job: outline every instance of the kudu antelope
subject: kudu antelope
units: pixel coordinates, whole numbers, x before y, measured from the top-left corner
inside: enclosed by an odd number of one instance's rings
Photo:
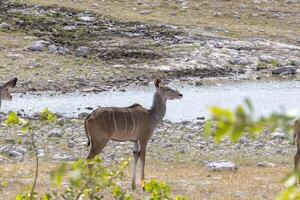
[[[294,127],[293,144],[297,143],[296,144],[297,148],[297,151],[294,158],[294,170],[299,170],[298,165],[299,167],[300,151],[300,119],[298,119],[294,122],[294,126],[293,129]]]
[[[0,86],[0,108],[1,106],[1,100],[6,100],[10,101],[12,98],[12,97],[8,90],[10,88],[12,88],[16,86],[17,78],[14,78],[12,79],[4,84],[5,85]]]
[[[163,85],[159,79],[155,79],[155,83],[156,91],[154,95],[152,107],[147,109],[138,104],[127,107],[105,107],[94,110],[85,120],[85,131],[88,138],[88,146],[91,145],[89,154],[87,158],[92,159],[98,154],[100,153],[110,140],[121,141],[133,141],[134,145],[133,150],[133,166],[132,189],[136,189],[136,184],[135,180],[136,176],[136,171],[138,160],[140,160],[141,179],[143,182],[144,178],[145,156],[147,144],[152,135],[155,128],[160,121],[164,118],[166,111],[166,100],[180,99],[184,96],[179,92]]]

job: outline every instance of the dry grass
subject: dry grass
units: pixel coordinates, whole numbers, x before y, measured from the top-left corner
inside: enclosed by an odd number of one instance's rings
[[[222,200],[247,199],[251,200],[258,199],[273,199],[283,189],[281,181],[290,170],[292,166],[280,166],[273,168],[258,168],[255,166],[240,166],[236,172],[211,172],[199,164],[193,163],[164,163],[160,161],[155,161],[148,159],[146,170],[147,179],[154,178],[166,181],[172,188],[174,194],[187,195],[192,199],[207,199]],[[9,181],[9,187],[5,189],[2,198],[8,200],[13,199],[20,190],[28,189],[28,187],[32,181],[33,173],[34,168],[32,164],[24,163],[16,163],[12,164],[0,164],[0,176]],[[55,163],[42,162],[41,167],[37,190],[41,193],[45,192],[49,192],[50,184],[49,175],[50,171],[54,169],[56,165]],[[131,166],[125,170],[126,176],[123,183],[127,190],[131,191],[130,187],[131,173]],[[137,192],[132,192],[136,200],[146,196],[139,187]]]
[[[238,38],[259,37],[293,43],[297,43],[297,41],[300,36],[300,26],[298,14],[300,10],[300,4],[296,3],[292,4],[284,3],[286,1],[266,2],[262,1],[262,3],[258,4],[245,0],[224,0],[220,1],[216,0],[208,1],[201,0],[201,1],[196,0],[188,1],[187,8],[183,10],[178,1],[158,1],[144,0],[145,3],[139,4],[138,1],[125,0],[115,1],[106,1],[88,0],[84,1],[64,0],[25,0],[23,1],[31,4],[48,5],[56,5],[62,7],[70,7],[82,10],[95,12],[100,14],[109,15],[117,19],[124,21],[135,21],[148,22],[163,23],[186,26],[191,26],[201,30],[201,32],[208,32],[231,37]],[[146,10],[151,10],[150,14],[144,15],[139,13]]]

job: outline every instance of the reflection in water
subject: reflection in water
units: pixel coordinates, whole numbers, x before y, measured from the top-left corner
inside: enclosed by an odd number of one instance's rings
[[[244,98],[249,97],[252,101],[257,115],[264,115],[274,111],[279,111],[283,108],[288,110],[293,109],[294,112],[298,113],[300,106],[300,81],[286,81],[284,82],[276,81],[274,82],[254,82],[230,84],[217,86],[200,86],[202,87],[171,85],[183,93],[184,98],[180,100],[169,101],[167,104],[167,110],[166,119],[173,121],[193,120],[198,117],[208,116],[208,107],[215,105],[228,108],[233,108],[242,102]],[[103,92],[98,94],[82,93],[73,93],[57,95],[44,94],[40,95],[32,94],[21,95],[15,94],[12,102],[3,102],[1,110],[5,112],[12,111],[17,111],[24,110],[25,113],[30,115],[41,110],[47,106],[51,111],[63,114],[70,117],[75,117],[82,112],[91,112],[85,108],[90,107],[95,108],[99,106],[128,106],[134,103],[139,103],[148,108],[151,106],[153,93],[155,89],[151,86],[143,87],[124,92]]]

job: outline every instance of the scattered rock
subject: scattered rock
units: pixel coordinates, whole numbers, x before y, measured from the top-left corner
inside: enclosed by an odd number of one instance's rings
[[[283,67],[278,67],[274,69],[271,70],[272,74],[281,75],[287,75],[296,74],[296,72],[298,68],[299,67],[291,66],[287,66]]]
[[[286,139],[287,137],[285,133],[281,132],[275,132],[271,134],[271,138],[274,140],[275,139]]]
[[[69,141],[68,144],[69,149],[70,148],[74,148],[75,146],[75,142],[73,141]]]
[[[37,151],[38,157],[45,157],[45,153],[44,150],[40,149],[38,150]]]
[[[87,22],[91,22],[95,21],[95,17],[94,17],[87,15],[81,13],[81,14],[78,15],[78,18],[82,21]]]
[[[215,17],[219,17],[223,16],[223,14],[219,12],[214,12],[212,15]]]
[[[62,137],[63,135],[63,131],[61,129],[55,128],[51,131],[50,132],[48,135],[48,137]]]
[[[150,10],[143,10],[145,11],[141,11],[140,14],[145,15],[151,14],[153,12]]]
[[[78,57],[87,57],[89,52],[89,48],[87,47],[82,46],[82,47],[77,48],[75,52],[75,56]]]
[[[10,145],[5,145],[4,147],[0,148],[0,153],[6,154],[8,156],[16,158],[22,158],[26,152],[26,150],[17,145],[13,145],[9,144]]]
[[[59,47],[57,51],[58,54],[63,54],[61,55],[69,54],[71,52],[69,48],[65,47]]]
[[[59,48],[55,45],[49,45],[48,48],[49,53],[56,53],[56,52],[58,49]]]
[[[74,25],[71,25],[63,27],[63,30],[70,31],[76,30],[77,28],[78,27]],[[84,20],[83,19],[83,21],[84,21]]]
[[[93,107],[85,107],[85,109],[89,110],[93,110]]]
[[[207,166],[209,170],[216,171],[233,171],[237,170],[237,165],[229,161],[221,160],[223,161],[217,161],[208,163],[206,166]]]
[[[245,65],[252,64],[250,63],[252,62],[247,59],[243,57],[236,57],[228,61],[232,64],[235,65]]]
[[[7,22],[2,22],[0,25],[0,30],[9,30],[11,28],[10,24],[6,23]]]
[[[14,59],[12,60],[20,59],[24,58],[24,55],[20,54],[13,54],[9,53],[7,57]]]
[[[200,86],[204,85],[203,81],[196,81],[195,84],[196,86]]]
[[[33,51],[43,51],[45,47],[44,48],[44,44],[40,41],[36,41],[32,43],[27,47],[28,50]]]
[[[84,119],[90,114],[86,112],[83,112],[78,115],[78,119]]]
[[[239,144],[245,144],[243,145],[249,144],[249,140],[247,138],[243,137],[239,139]]]
[[[63,161],[73,161],[77,160],[74,156],[68,155],[54,155],[53,158],[54,160]]]
[[[266,161],[262,162],[261,162],[257,164],[257,167],[262,167],[260,168],[267,167],[276,167],[276,165],[272,163],[268,162],[264,162]]]
[[[9,152],[8,155],[8,156],[16,158],[18,157],[22,157],[23,156],[22,152],[17,151],[13,150]]]
[[[266,55],[260,55],[259,58],[260,61],[263,62],[270,62],[274,60],[275,60],[272,56]]]
[[[254,46],[254,44],[248,41],[233,41],[231,42],[225,46],[230,49],[241,50],[251,50]]]

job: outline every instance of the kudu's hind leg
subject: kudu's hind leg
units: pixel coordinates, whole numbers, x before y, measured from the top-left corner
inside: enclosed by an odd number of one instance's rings
[[[297,149],[297,153],[295,154],[294,161],[294,171],[300,170],[299,169],[299,165],[300,153],[300,149]]]
[[[132,184],[132,189],[135,190],[136,188],[136,172],[138,160],[140,152],[139,142],[138,141],[134,141],[133,158],[134,156],[133,163],[133,169]]]
[[[95,121],[90,121],[91,125],[89,131],[91,141],[91,148],[88,156],[87,159],[92,159],[102,151],[107,144],[109,140],[109,139],[105,133],[103,132],[99,132],[97,129],[97,125],[96,127]]]
[[[92,159],[99,154],[100,154],[100,153],[106,145],[107,144],[109,140],[106,139],[104,140],[100,143],[93,143],[91,144],[91,148],[88,156],[87,159]]]

